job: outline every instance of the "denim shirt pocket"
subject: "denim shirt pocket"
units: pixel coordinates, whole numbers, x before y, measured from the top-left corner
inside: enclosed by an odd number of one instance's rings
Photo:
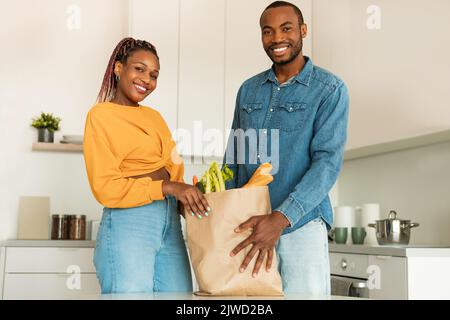
[[[284,131],[290,132],[295,131],[302,129],[305,118],[306,103],[300,102],[299,103],[295,102],[296,103],[286,103],[279,105],[275,112],[273,121],[277,129]]]
[[[246,103],[241,106],[241,127],[246,130],[251,128],[255,128],[255,129],[259,128],[259,124],[261,123],[262,115],[262,103]]]

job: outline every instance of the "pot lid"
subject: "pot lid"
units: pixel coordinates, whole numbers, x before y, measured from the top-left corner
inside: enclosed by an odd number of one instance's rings
[[[391,210],[389,214],[388,219],[376,220],[379,221],[386,221],[388,220],[395,221],[393,220],[398,221],[403,221],[407,222],[411,221],[409,220],[398,219],[397,216],[397,212],[393,210]]]
[[[389,214],[389,218],[387,219],[392,220],[399,220],[397,219],[397,215],[396,211],[392,210],[391,210]]]
[[[393,210],[391,210],[389,214],[389,215],[388,219],[380,220],[376,220],[375,222],[382,224],[388,225],[399,224],[401,228],[411,228],[418,227],[420,223],[413,223],[409,222],[412,220],[408,220],[398,219],[397,216],[397,212]],[[375,227],[375,224],[371,225],[370,223],[369,226]],[[377,229],[379,226],[378,224]]]

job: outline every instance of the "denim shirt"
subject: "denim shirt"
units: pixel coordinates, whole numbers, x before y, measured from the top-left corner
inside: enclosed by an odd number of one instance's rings
[[[227,183],[227,188],[238,188],[246,184],[260,163],[271,162],[274,168],[272,172],[274,180],[269,186],[271,204],[273,211],[284,213],[291,225],[283,231],[284,234],[294,231],[316,218],[322,218],[330,229],[333,222],[332,208],[328,194],[336,181],[342,165],[345,144],[347,136],[348,111],[349,99],[347,89],[343,81],[324,69],[314,66],[310,58],[305,57],[306,63],[302,71],[283,85],[279,83],[272,68],[245,81],[239,90],[236,103],[232,129],[247,133],[249,129],[256,129],[256,140],[251,141],[252,135],[246,135],[240,142],[237,135],[230,135],[224,161],[234,173],[234,180]]]

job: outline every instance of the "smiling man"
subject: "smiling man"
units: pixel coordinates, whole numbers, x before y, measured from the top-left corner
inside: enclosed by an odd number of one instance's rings
[[[258,129],[258,151],[256,164],[246,160],[252,158],[245,142],[239,141],[239,137],[234,134],[230,135],[225,160],[234,172],[236,178],[228,184],[229,188],[241,187],[246,183],[260,164],[266,161],[259,150],[271,144],[279,144],[279,163],[273,166],[279,168],[274,181],[269,185],[271,205],[274,210],[271,215],[255,216],[241,224],[235,231],[241,232],[252,228],[252,234],[229,253],[232,257],[248,246],[252,246],[241,266],[242,273],[252,260],[257,259],[252,273],[256,278],[261,268],[271,269],[275,248],[278,256],[284,291],[289,293],[330,294],[330,278],[327,229],[331,227],[333,218],[331,205],[328,194],[335,182],[341,169],[346,138],[349,99],[347,89],[341,80],[329,72],[314,65],[311,59],[303,55],[303,40],[307,35],[307,28],[299,8],[289,2],[277,1],[265,8],[260,20],[263,47],[273,64],[272,68],[244,82],[238,93],[232,128],[233,132],[240,130]],[[238,163],[239,159],[245,159],[244,163]]]

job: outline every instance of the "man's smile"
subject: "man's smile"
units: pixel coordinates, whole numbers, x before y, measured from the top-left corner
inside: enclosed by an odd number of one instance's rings
[[[273,47],[269,50],[276,56],[281,56],[289,49],[290,45],[282,45],[284,46],[279,46]]]

